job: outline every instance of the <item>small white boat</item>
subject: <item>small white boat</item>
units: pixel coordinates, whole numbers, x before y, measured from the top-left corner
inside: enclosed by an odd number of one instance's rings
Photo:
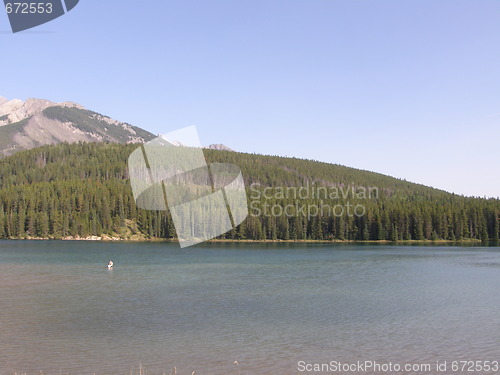
[[[112,269],[114,264],[113,261],[110,260],[107,266],[108,269]]]

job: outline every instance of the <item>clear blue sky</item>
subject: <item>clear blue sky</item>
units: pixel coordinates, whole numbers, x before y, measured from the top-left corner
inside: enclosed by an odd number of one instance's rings
[[[500,2],[496,0],[467,1],[455,0],[418,1],[288,0],[166,0],[146,1],[82,0],[76,8],[61,18],[26,32],[12,35],[5,12],[0,12],[1,74],[0,95],[9,98],[44,98],[56,101],[74,100],[88,108],[157,133],[165,133],[184,126],[197,125],[203,144],[223,143],[239,151],[292,156],[320,160],[379,172],[466,195],[500,197]]]

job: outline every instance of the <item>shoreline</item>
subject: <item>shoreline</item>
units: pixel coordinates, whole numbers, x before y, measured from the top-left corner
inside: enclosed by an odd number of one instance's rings
[[[202,243],[291,243],[309,243],[354,244],[358,243],[363,244],[428,244],[439,243],[443,244],[462,243],[472,244],[471,243],[495,242],[494,240],[482,241],[478,239],[448,240],[403,240],[399,241],[383,240],[369,240],[365,241],[359,240],[287,240],[277,240],[265,239],[261,240],[241,239],[211,239]],[[29,237],[17,238],[13,237],[0,239],[1,240],[24,241],[22,240],[45,241],[88,241],[111,242],[170,242],[174,243],[179,241],[176,239],[152,238],[144,238],[140,237],[127,239],[114,236],[99,236],[77,237],[68,236],[63,238],[49,237],[44,238],[36,237]]]

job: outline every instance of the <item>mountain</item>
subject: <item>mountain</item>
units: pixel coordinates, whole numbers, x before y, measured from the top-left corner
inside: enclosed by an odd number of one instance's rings
[[[421,241],[498,240],[500,231],[500,200],[465,197],[376,173],[316,161],[204,149],[207,163],[231,163],[240,167],[246,184],[250,215],[235,229],[223,235],[223,239],[269,240],[305,240],[350,241],[369,240],[390,241],[413,240]],[[105,238],[138,239],[175,238],[175,229],[168,211],[150,211],[139,209],[135,204],[128,177],[127,158],[139,146],[134,144],[98,143],[80,143],[43,146],[0,159],[0,238],[85,238],[93,236]],[[359,216],[351,214],[360,206]]]
[[[206,149],[209,149],[223,151],[229,151],[234,152],[234,150],[228,147],[223,144],[212,144],[206,147]]]
[[[29,99],[24,102],[18,99],[8,100],[0,96],[0,155],[7,156],[23,150],[34,148],[42,145],[62,143],[91,142],[136,143],[149,141],[155,137],[152,133],[126,123],[114,120],[108,117],[89,110],[78,104],[71,102],[56,103],[42,99]]]

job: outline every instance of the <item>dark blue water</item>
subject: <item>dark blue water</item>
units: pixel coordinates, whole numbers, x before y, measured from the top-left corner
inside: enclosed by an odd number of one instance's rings
[[[145,367],[148,374],[170,374],[174,366],[179,374],[251,374],[299,374],[298,361],[312,363],[366,361],[434,364],[438,361],[471,360],[500,360],[500,247],[369,246],[310,244],[210,244],[184,249],[170,243],[121,243],[46,241],[0,241],[0,374],[125,374],[138,373],[139,364]],[[116,267],[110,271],[105,267],[111,258]]]

